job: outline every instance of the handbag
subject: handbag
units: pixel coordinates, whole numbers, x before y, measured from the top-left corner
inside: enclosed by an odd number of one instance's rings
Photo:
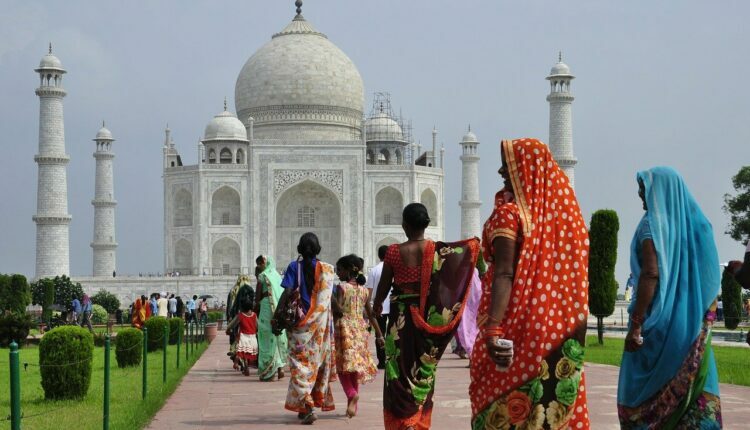
[[[301,284],[301,273],[302,269],[299,259],[297,262],[297,278],[295,288],[288,293],[286,301],[280,301],[275,311],[271,322],[273,334],[277,336],[281,334],[283,330],[287,330],[295,328],[304,317],[305,314],[301,305],[301,299],[299,291]]]

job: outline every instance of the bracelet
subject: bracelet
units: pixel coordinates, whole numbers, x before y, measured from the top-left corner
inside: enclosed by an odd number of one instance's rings
[[[644,316],[636,314],[631,314],[629,318],[629,319],[632,323],[634,326],[641,327],[645,320]]]
[[[495,318],[488,313],[487,315],[487,319],[492,321],[498,324],[499,326],[502,322],[502,321]]]
[[[502,338],[506,335],[504,331],[500,325],[495,325],[497,326],[486,327],[483,331],[483,335],[485,338],[490,337],[498,337]]]

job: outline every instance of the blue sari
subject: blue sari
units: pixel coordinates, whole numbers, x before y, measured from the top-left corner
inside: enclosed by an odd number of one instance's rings
[[[636,175],[644,184],[647,210],[638,227],[631,246],[631,270],[635,280],[640,278],[642,242],[652,238],[657,253],[659,277],[657,289],[642,326],[643,345],[635,352],[624,352],[620,371],[618,389],[618,410],[622,429],[721,428],[718,376],[710,344],[712,323],[715,318],[715,300],[720,290],[720,267],[711,224],[704,215],[679,174],[670,167],[657,167]],[[636,300],[632,300],[628,312],[633,313]],[[637,286],[633,294],[637,297]]]

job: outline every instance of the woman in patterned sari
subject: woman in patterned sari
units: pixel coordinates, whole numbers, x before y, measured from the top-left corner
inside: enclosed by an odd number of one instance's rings
[[[313,408],[331,411],[335,408],[330,382],[335,380],[334,338],[332,331],[333,322],[331,308],[333,287],[336,276],[333,266],[316,259],[321,250],[317,236],[309,232],[302,235],[297,248],[300,258],[290,263],[280,285],[285,289],[279,301],[281,307],[288,299],[290,292],[296,289],[299,291],[300,302],[304,315],[296,327],[287,331],[289,345],[288,350],[288,360],[291,373],[285,409],[297,412],[302,424],[312,424],[317,418]]]
[[[583,349],[588,312],[587,277],[588,255],[588,234],[576,197],[567,177],[555,161],[544,143],[534,138],[501,142],[502,166],[499,172],[504,180],[504,187],[496,196],[494,211],[483,227],[483,256],[490,266],[483,279],[483,292],[477,319],[481,332],[472,352],[470,393],[473,429],[589,429],[583,369]]]
[[[373,307],[376,315],[382,313],[382,305],[392,285],[391,300],[391,311],[385,340],[386,364],[383,401],[385,428],[389,430],[421,430],[430,428],[437,364],[455,332],[464,310],[468,291],[479,250],[477,238],[453,243],[438,243],[425,239],[424,232],[431,221],[425,206],[419,203],[411,203],[404,208],[402,226],[408,239],[405,243],[391,245],[387,251]]]
[[[281,278],[276,269],[273,259],[269,256],[260,255],[255,259],[259,273],[257,277],[258,281],[256,293],[256,312],[258,316],[258,340],[259,348],[258,371],[261,381],[273,381],[284,377],[283,368],[286,364],[287,348],[287,335],[283,332],[277,336],[272,333],[271,326],[271,321],[277,305],[284,290],[281,285]]]
[[[140,329],[142,328],[146,321],[150,316],[150,307],[147,302],[145,296],[141,296],[140,298],[136,299],[135,303],[133,307],[133,312],[131,320],[133,327]]]
[[[717,372],[711,345],[711,335],[720,285],[720,268],[711,224],[704,215],[679,174],[670,167],[658,167],[638,173],[639,192],[645,212],[635,233],[631,247],[631,269],[637,283],[629,310],[630,316],[618,387],[618,412],[622,429],[718,429],[722,426]]]

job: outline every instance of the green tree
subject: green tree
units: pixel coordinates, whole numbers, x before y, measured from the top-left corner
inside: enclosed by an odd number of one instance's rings
[[[619,228],[619,222],[617,214],[614,210],[604,209],[595,212],[592,216],[589,235],[590,239],[589,266],[589,306],[591,313],[597,317],[597,327],[599,344],[603,344],[603,319],[613,313],[617,296],[617,283],[614,275],[617,258],[617,236]]]
[[[737,265],[741,265],[741,262],[737,261],[735,262],[730,262],[729,266],[723,271],[721,285],[721,297],[723,304],[724,322],[726,328],[733,330],[737,327],[742,318],[742,305],[743,301],[742,296],[742,286],[736,281],[732,267]]]
[[[91,297],[93,303],[101,306],[110,314],[114,314],[120,307],[120,302],[118,298],[113,294],[103,289]]]
[[[22,314],[26,312],[26,307],[30,304],[31,298],[29,285],[25,276],[18,274],[10,275],[9,288],[10,286],[10,295],[6,303],[6,309],[18,314]]]
[[[74,297],[81,299],[83,295],[83,289],[80,283],[73,283],[68,276],[63,275],[52,278],[47,278],[41,279],[31,285],[32,303],[36,305],[42,305],[45,297],[45,291],[44,286],[48,280],[52,282],[54,286],[54,296],[53,303],[69,308]]]
[[[730,223],[729,228],[725,233],[730,235],[735,240],[746,244],[750,237],[750,166],[744,166],[739,171],[732,179],[732,183],[737,195],[733,196],[729,194],[724,194],[724,200],[725,204],[723,208],[726,213],[730,216]]]

